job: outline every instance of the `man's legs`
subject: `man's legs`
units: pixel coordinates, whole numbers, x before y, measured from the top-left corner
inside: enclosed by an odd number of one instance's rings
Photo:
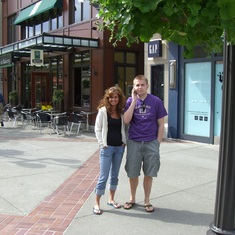
[[[152,186],[153,178],[149,176],[144,176],[143,184],[144,190],[145,195],[144,202],[145,205],[149,205],[150,203],[150,195]]]
[[[145,210],[148,212],[152,212],[154,211],[154,207],[150,204],[150,195],[152,186],[153,178],[153,177],[148,176],[144,176],[143,185],[145,197],[144,200]]]
[[[134,204],[135,204],[135,200],[136,192],[139,180],[137,176],[136,178],[129,178],[130,189],[130,193],[131,193],[129,201],[125,203],[124,208],[125,209],[131,209]]]
[[[130,202],[135,203],[136,189],[137,191],[138,181],[139,183],[138,177],[134,178],[129,178],[130,188],[131,195],[130,198]]]

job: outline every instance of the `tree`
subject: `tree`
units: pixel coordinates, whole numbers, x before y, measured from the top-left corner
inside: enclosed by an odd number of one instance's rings
[[[235,235],[235,136],[235,111],[234,107],[235,95],[235,13],[235,0],[130,0],[91,0],[91,3],[99,6],[99,10],[98,17],[103,20],[103,24],[98,24],[101,29],[106,28],[111,31],[110,41],[114,44],[126,37],[128,45],[138,41],[147,42],[152,38],[153,34],[159,33],[163,39],[187,47],[186,56],[190,57],[192,49],[196,46],[200,45],[209,53],[222,51],[223,40],[224,42],[224,68],[223,91],[223,105],[220,142],[219,162],[216,197],[214,221],[207,234]]]
[[[235,0],[153,0],[149,1],[141,0],[91,0],[91,3],[99,6],[98,17],[103,20],[103,25],[99,24],[99,29],[106,28],[111,31],[111,35],[110,39],[114,45],[123,38],[127,39],[128,45],[138,41],[147,42],[152,38],[153,34],[158,33],[160,34],[163,40],[167,40],[186,47],[188,57],[195,45],[203,45],[205,50],[208,52],[221,52],[223,43],[221,37],[226,29],[227,39],[230,42],[235,43]]]

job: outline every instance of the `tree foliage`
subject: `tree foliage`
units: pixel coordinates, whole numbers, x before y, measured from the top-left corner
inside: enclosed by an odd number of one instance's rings
[[[112,41],[114,45],[123,38],[127,38],[128,46],[137,41],[148,42],[155,33],[159,33],[163,40],[171,41],[186,47],[190,52],[197,45],[204,45],[204,49],[210,52],[215,52],[222,51],[222,47],[223,43],[222,36],[225,30],[227,42],[235,43],[235,0],[148,0],[91,0],[91,3],[99,5],[98,19],[99,18],[103,19],[103,24],[99,25],[100,29],[105,28],[111,31],[110,41]]]

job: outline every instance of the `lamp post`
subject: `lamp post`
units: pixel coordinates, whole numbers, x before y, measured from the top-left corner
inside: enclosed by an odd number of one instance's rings
[[[215,206],[214,219],[214,223],[210,225],[210,229],[207,233],[207,235],[235,235],[235,45],[227,45],[226,38],[225,34],[224,43],[224,70],[223,87],[222,116],[221,129],[220,142],[219,159],[218,168],[217,185]]]

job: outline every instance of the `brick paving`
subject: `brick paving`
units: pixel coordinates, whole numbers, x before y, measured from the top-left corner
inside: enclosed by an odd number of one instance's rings
[[[0,214],[0,235],[62,235],[88,198],[93,192],[98,178],[99,170],[99,163],[98,159],[99,155],[99,151],[97,151],[92,155],[83,164],[50,195],[45,198],[35,209],[25,216],[13,215]],[[94,139],[75,139],[55,138],[47,137],[51,141],[69,141],[92,142],[97,141]],[[21,137],[23,136],[15,137],[4,136],[0,135],[0,140],[12,139],[11,140],[22,138],[25,140],[31,137]],[[34,140],[42,141],[46,141],[47,138],[34,138]]]

